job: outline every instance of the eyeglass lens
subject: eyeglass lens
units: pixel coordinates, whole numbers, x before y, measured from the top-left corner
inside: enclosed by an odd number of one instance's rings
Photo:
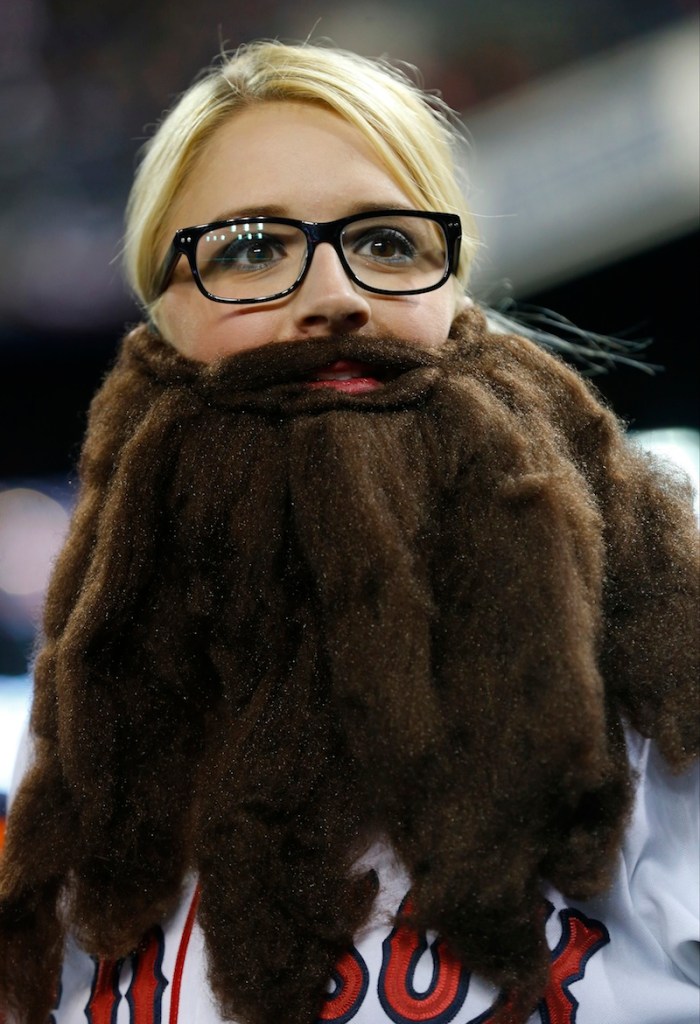
[[[201,236],[196,246],[196,261],[199,275],[206,290],[222,299],[258,299],[276,295],[292,287],[302,272],[307,259],[307,239],[302,229],[282,223],[250,221],[227,224]],[[445,237],[441,225],[430,219],[406,216],[367,217],[350,223],[341,231],[340,244],[344,258],[359,282],[372,288],[400,292],[424,289],[442,280],[448,260]]]

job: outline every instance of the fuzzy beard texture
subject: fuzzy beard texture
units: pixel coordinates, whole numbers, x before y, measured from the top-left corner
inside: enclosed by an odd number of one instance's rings
[[[522,338],[490,334],[474,309],[459,319],[444,350],[430,354],[396,340],[329,339],[274,345],[204,366],[185,359],[142,327],[127,338],[116,367],[94,401],[81,467],[82,495],[48,595],[32,720],[37,755],[12,808],[0,880],[0,998],[24,1023],[44,1024],[53,1000],[67,930],[94,956],[124,956],[177,904],[187,872],[198,873],[211,983],[224,1014],[252,1024],[309,1024],[316,1016],[331,969],[371,910],[375,879],[353,874],[352,862],[377,832],[390,840],[413,878],[413,923],[439,931],[467,966],[513,993],[511,1020],[526,1016],[546,984],[548,960],[540,895],[542,879],[583,900],[607,884],[628,815],[631,785],[622,732],[623,718],[656,741],[674,769],[684,768],[697,745],[695,627],[697,538],[686,489],[627,443],[616,420],[575,373]],[[386,379],[381,390],[357,396],[303,386],[312,370],[342,357],[376,365]]]

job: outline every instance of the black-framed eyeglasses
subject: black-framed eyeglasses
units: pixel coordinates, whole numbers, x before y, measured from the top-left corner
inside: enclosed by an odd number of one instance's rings
[[[170,284],[175,267],[181,255],[186,257],[198,289],[210,300],[228,303],[259,303],[282,297],[297,289],[307,273],[317,245],[326,242],[333,246],[349,278],[362,288],[374,293],[390,295],[411,295],[438,289],[457,270],[461,238],[461,221],[457,214],[395,209],[387,209],[349,216],[328,222],[305,221],[288,218],[251,215],[178,230],[162,265],[157,293],[161,295]]]

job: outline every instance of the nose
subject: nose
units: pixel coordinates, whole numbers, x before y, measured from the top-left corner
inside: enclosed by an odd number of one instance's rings
[[[370,321],[371,309],[367,296],[348,278],[338,255],[329,243],[321,243],[316,248],[309,268],[302,284],[294,295],[293,312],[296,329],[300,336],[312,337],[331,332],[349,332],[358,330]]]

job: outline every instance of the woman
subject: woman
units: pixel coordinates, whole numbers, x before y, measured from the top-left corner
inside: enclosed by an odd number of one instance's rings
[[[493,334],[464,293],[476,243],[454,176],[449,121],[442,107],[387,67],[336,50],[262,43],[245,47],[187,92],[158,129],[138,172],[128,211],[125,264],[148,321],[127,336],[119,362],[93,405],[74,525],[49,591],[31,727],[33,754],[10,815],[0,901],[0,1000],[21,1024],[112,1022],[508,1021],[690,1023],[697,1007],[697,927],[687,889],[696,878],[686,846],[696,785],[690,628],[696,592],[695,532],[686,489],[630,449],[613,417],[574,373],[521,337]]]

